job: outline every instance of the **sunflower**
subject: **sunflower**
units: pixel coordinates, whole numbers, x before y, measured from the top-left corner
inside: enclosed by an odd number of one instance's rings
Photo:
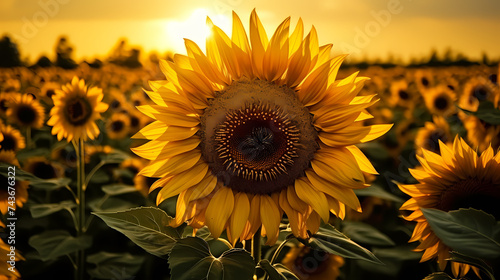
[[[5,182],[0,189],[0,211],[4,216],[7,212],[9,207],[16,209],[16,207],[23,207],[23,204],[27,201],[28,195],[28,191],[27,191],[29,183],[26,181],[15,180],[15,185],[13,186],[8,185],[7,182],[12,182],[8,178],[0,174],[0,181]],[[0,153],[0,163],[6,163],[10,166],[14,166],[15,168],[19,168],[19,163],[14,152],[15,151],[8,151],[2,150]],[[12,205],[12,201],[10,204],[9,196],[10,198],[8,187],[15,187],[16,192],[16,196],[15,205]]]
[[[39,178],[46,179],[61,178],[64,174],[64,168],[60,165],[54,162],[50,162],[44,157],[33,157],[29,159],[24,164],[23,169],[28,172],[29,172]]]
[[[401,80],[396,80],[391,83],[390,88],[390,98],[388,101],[391,106],[399,106],[407,108],[411,108],[415,106],[414,98],[415,100],[415,95],[412,90],[409,86],[406,80],[400,79]]]
[[[493,84],[488,80],[481,76],[470,78],[464,86],[463,92],[459,100],[459,107],[471,111],[476,111],[481,101],[489,101],[493,102],[495,95],[495,88]]]
[[[500,218],[498,203],[500,199],[500,153],[495,154],[491,147],[485,150],[480,156],[460,138],[456,137],[451,148],[440,142],[441,156],[424,149],[422,157],[416,156],[423,167],[419,169],[410,169],[411,174],[420,183],[412,185],[398,185],[401,190],[412,197],[404,203],[400,210],[413,211],[410,215],[403,216],[406,220],[418,222],[409,241],[420,241],[421,243],[416,250],[425,251],[422,257],[421,262],[437,257],[440,270],[445,270],[450,249],[432,231],[420,208],[433,208],[445,211],[456,210],[460,208],[472,208],[479,209],[494,215],[496,219]],[[454,275],[465,275],[471,267],[465,264],[452,263],[452,270]],[[478,270],[473,268],[479,274]]]
[[[355,145],[372,140],[386,133],[392,125],[363,126],[363,121],[371,116],[364,110],[378,100],[373,96],[357,96],[367,78],[359,77],[355,73],[342,80],[336,80],[336,75],[345,55],[330,58],[331,45],[319,46],[315,27],[303,40],[303,25],[300,18],[294,31],[289,35],[290,17],[283,21],[269,40],[255,10],[250,15],[250,41],[238,16],[233,12],[233,29],[231,39],[208,19],[212,34],[207,41],[206,55],[193,41],[185,40],[188,55],[174,55],[174,62],[162,61],[160,67],[168,80],[149,83],[153,91],[146,92],[157,105],[138,106],[139,110],[155,120],[133,137],[150,141],[132,151],[151,162],[139,173],[144,176],[160,178],[152,185],[151,190],[160,189],[157,196],[157,204],[170,197],[178,195],[176,216],[171,225],[177,226],[186,221],[195,228],[207,225],[214,237],[218,238],[225,228],[231,242],[250,239],[261,227],[269,245],[276,243],[283,211],[288,216],[292,232],[297,236],[307,238],[307,231],[317,232],[321,220],[328,222],[330,211],[338,216],[347,206],[360,211],[360,205],[353,189],[366,187],[362,171],[377,173],[370,162]]]
[[[433,74],[430,70],[426,69],[420,69],[414,72],[414,80],[417,87],[419,91],[423,94],[427,91],[434,86],[434,78]]]
[[[52,104],[52,96],[53,96],[57,93],[55,92],[61,88],[61,86],[59,83],[55,82],[45,82],[40,90],[39,96],[41,100],[42,100],[47,104]]]
[[[3,136],[3,140],[0,143],[0,150],[11,150],[15,152],[17,152],[22,149],[24,149],[26,145],[25,140],[25,139],[18,130],[13,127],[9,125],[5,125],[0,123],[0,134],[1,132]]]
[[[130,122],[130,118],[127,114],[123,113],[113,113],[110,118],[106,123],[106,130],[107,134],[110,139],[122,139],[127,136],[128,132],[129,132]]]
[[[4,92],[0,93],[0,116],[6,116],[10,101],[18,95],[20,94],[18,93],[17,93]]]
[[[448,86],[444,85],[438,85],[438,86],[431,88],[427,91],[423,95],[426,106],[430,112],[435,115],[442,116],[446,117],[456,112],[456,108],[454,104],[456,100],[456,96],[454,92]]]
[[[340,276],[340,269],[344,264],[345,262],[343,258],[337,255],[330,254],[325,252],[312,249],[301,244],[297,247],[292,247],[282,261],[283,265],[290,269],[300,280],[324,280],[322,279],[335,280]]]
[[[433,118],[433,122],[426,122],[424,127],[420,128],[417,132],[415,140],[415,147],[419,155],[421,154],[422,148],[431,151],[435,153],[439,153],[439,141],[447,144],[452,142],[452,138],[449,125],[443,117],[435,116]]]
[[[149,192],[149,189],[150,185],[147,185],[147,177],[138,174],[142,168],[144,168],[146,164],[143,159],[135,158],[130,158],[128,159],[123,161],[120,165],[120,169],[125,169],[129,171],[134,175],[133,179],[133,183],[135,187],[143,196],[147,197]]]
[[[62,87],[62,90],[57,90],[53,98],[54,105],[50,113],[51,117],[47,122],[48,125],[53,126],[52,134],[57,135],[58,140],[66,138],[68,142],[74,139],[76,140],[83,139],[84,141],[88,138],[93,139],[100,133],[95,121],[101,117],[100,113],[107,111],[108,105],[100,101],[103,99],[102,89],[96,87],[88,88],[84,80],[80,80],[75,76],[70,83]]]
[[[10,256],[9,255],[11,251],[11,246],[7,245],[1,238],[0,241],[0,262],[2,263],[0,266],[0,279],[11,280],[20,279],[21,276],[16,268],[14,271],[9,270],[10,266],[8,262],[12,260]],[[19,251],[15,250],[15,256],[13,257],[15,262],[23,260],[25,260],[23,256],[21,255]]]
[[[7,116],[12,122],[17,124],[22,127],[41,128],[44,123],[45,114],[44,109],[40,104],[38,100],[34,99],[31,94],[24,94],[22,95],[17,95],[16,98],[12,99],[7,110]]]

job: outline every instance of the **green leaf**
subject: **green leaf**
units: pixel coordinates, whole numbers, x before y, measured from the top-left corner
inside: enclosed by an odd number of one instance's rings
[[[54,190],[63,187],[67,185],[72,181],[68,178],[46,179],[42,179],[37,177],[29,172],[25,171],[18,167],[15,167],[15,174],[16,180],[23,181],[29,181],[31,186],[36,188],[48,190]],[[8,166],[12,166],[5,163],[0,163],[0,174],[8,177]]]
[[[496,109],[494,106],[494,104],[488,101],[481,101],[476,112],[469,111],[459,107],[461,110],[470,115],[474,115],[475,116],[486,123],[493,125],[500,125],[500,110]]]
[[[331,225],[327,224],[319,228],[318,232],[305,240],[299,239],[301,242],[310,247],[324,251],[328,253],[335,254],[347,258],[359,259],[379,264],[383,264],[373,253],[354,242]]]
[[[137,207],[137,203],[135,203],[121,199],[112,197],[110,198],[109,198],[102,202],[102,198],[93,200],[89,204],[89,206],[93,212],[111,212],[124,211],[133,207]]]
[[[91,183],[102,184],[107,182],[110,180],[110,176],[103,170],[101,169],[99,170],[93,174],[90,180]]]
[[[358,189],[354,190],[355,194],[358,196],[371,196],[380,198],[400,203],[403,203],[404,201],[403,199],[384,190],[381,186],[375,185],[371,185],[370,187],[362,189]]]
[[[100,154],[100,158],[105,164],[114,163],[120,163],[129,158],[131,157],[128,154],[116,149],[112,149],[114,150],[111,153],[107,154]]]
[[[159,257],[164,257],[169,254],[177,239],[181,237],[174,228],[167,226],[172,218],[166,214],[163,210],[155,207],[140,207],[118,212],[102,212],[93,214],[99,217],[110,227],[124,234],[136,244],[148,252]]]
[[[342,232],[353,240],[357,242],[369,245],[378,246],[395,246],[395,244],[389,237],[372,226],[362,222],[349,222],[345,221],[341,223],[343,224]]]
[[[480,258],[493,259],[500,257],[500,222],[497,222],[493,216],[482,211],[473,209],[463,209],[446,212],[435,209],[422,209],[423,214],[429,223],[434,233],[448,246],[455,250],[467,255]]]
[[[286,267],[283,265],[279,263],[278,264],[274,264],[273,267],[284,276],[285,276],[287,280],[299,280],[299,278],[292,272]]]
[[[59,203],[51,204],[40,204],[34,205],[30,207],[30,211],[33,218],[38,218],[46,216],[59,211],[62,210],[66,210],[71,211],[71,209],[76,207],[76,205],[73,201],[67,200]]]
[[[70,235],[67,231],[57,230],[52,230],[50,231],[46,231],[41,234],[36,235],[32,236],[29,240],[29,244],[38,251],[42,261],[44,261],[56,259],[61,256],[67,255],[77,251],[86,249],[90,247],[93,239],[89,236],[74,237]]]
[[[260,269],[261,268],[268,274],[269,278],[269,280],[299,280],[299,278],[290,271],[284,266],[282,264],[278,264],[272,265],[270,263],[267,259],[264,259],[259,262]]]
[[[168,261],[170,266],[172,279],[180,280],[197,279],[205,279],[209,280],[224,279],[235,279],[248,280],[252,279],[255,269],[255,265],[253,259],[249,253],[242,249],[232,249],[225,252],[218,258],[214,257],[211,253],[207,242],[200,238],[194,237],[186,237],[188,238],[178,240],[173,247]]]
[[[112,184],[110,185],[106,185],[102,187],[103,192],[111,196],[124,194],[127,193],[135,192],[138,190],[133,186],[122,184]]]
[[[468,264],[474,266],[478,268],[486,274],[489,278],[493,280],[495,279],[493,274],[494,272],[492,268],[485,262],[481,259],[472,257],[456,252],[452,251],[454,252],[450,252],[450,257],[448,260],[460,263]]]
[[[96,265],[96,268],[90,269],[88,271],[91,276],[96,278],[107,279],[131,279],[139,270],[144,260],[144,256],[130,255],[132,254],[126,253],[118,254],[106,252],[99,252],[99,253],[87,256],[87,262],[91,263]]]
[[[452,280],[454,279],[447,274],[443,272],[435,272],[425,277],[423,280]]]

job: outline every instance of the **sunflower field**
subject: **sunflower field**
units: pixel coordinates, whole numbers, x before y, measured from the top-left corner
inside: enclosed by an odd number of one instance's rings
[[[187,38],[184,52],[143,65],[134,59],[136,52],[125,59],[113,57],[102,63],[77,63],[60,55],[56,64],[39,60],[36,66],[0,67],[0,236],[0,279],[257,279],[282,280],[301,279],[500,279],[500,68],[498,64],[477,63],[441,65],[357,65],[346,63],[346,54],[333,54],[331,44],[319,46],[316,29],[305,30],[302,20],[291,26],[289,17],[267,34],[255,9],[245,30],[239,15],[232,13],[232,33],[227,34],[208,19],[211,35],[204,50]]]

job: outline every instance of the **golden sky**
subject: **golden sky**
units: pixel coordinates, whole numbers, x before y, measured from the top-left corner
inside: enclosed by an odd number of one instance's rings
[[[136,1],[126,0],[0,0],[0,23],[2,33],[10,35],[19,45],[22,56],[34,60],[41,54],[53,56],[55,43],[59,35],[66,34],[75,48],[76,58],[92,58],[106,55],[119,39],[125,37],[132,46],[141,46],[146,51],[156,50],[162,53],[168,50],[184,53],[183,38],[188,38],[203,46],[208,33],[204,23],[207,15],[219,26],[229,34],[231,29],[231,11],[236,11],[247,28],[251,10],[255,7],[268,33],[273,32],[275,27],[289,15],[294,26],[300,16],[306,27],[316,26],[321,44],[334,43],[333,53],[350,53],[353,58],[374,57],[385,58],[390,53],[403,59],[413,56],[422,56],[428,54],[432,48],[442,51],[448,47],[477,59],[484,51],[492,58],[500,58],[500,16],[500,1],[496,0],[354,0],[350,1],[338,0],[279,1],[267,0],[246,1],[242,0],[187,0],[181,1],[147,0]]]

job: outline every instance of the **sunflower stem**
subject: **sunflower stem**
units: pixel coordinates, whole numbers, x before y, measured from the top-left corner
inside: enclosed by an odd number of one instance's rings
[[[274,253],[270,261],[271,266],[276,260],[279,255],[279,254],[284,247],[288,241],[292,240],[293,236],[294,235],[289,235],[278,247]]]
[[[82,237],[85,233],[85,188],[86,190],[85,181],[85,170],[84,147],[84,143],[83,139],[79,139],[75,146],[76,146],[77,150],[77,195],[78,199],[77,204],[78,205],[77,212],[78,221],[77,232],[77,237]],[[76,265],[77,263],[76,275],[75,279],[82,280],[84,279],[85,263],[85,251],[82,249],[77,252]]]
[[[260,227],[254,235],[252,241],[252,250],[251,254],[255,261],[255,263],[257,266],[261,259],[261,229]]]
[[[31,145],[31,127],[29,126],[27,126],[26,131],[26,149],[29,150]]]

